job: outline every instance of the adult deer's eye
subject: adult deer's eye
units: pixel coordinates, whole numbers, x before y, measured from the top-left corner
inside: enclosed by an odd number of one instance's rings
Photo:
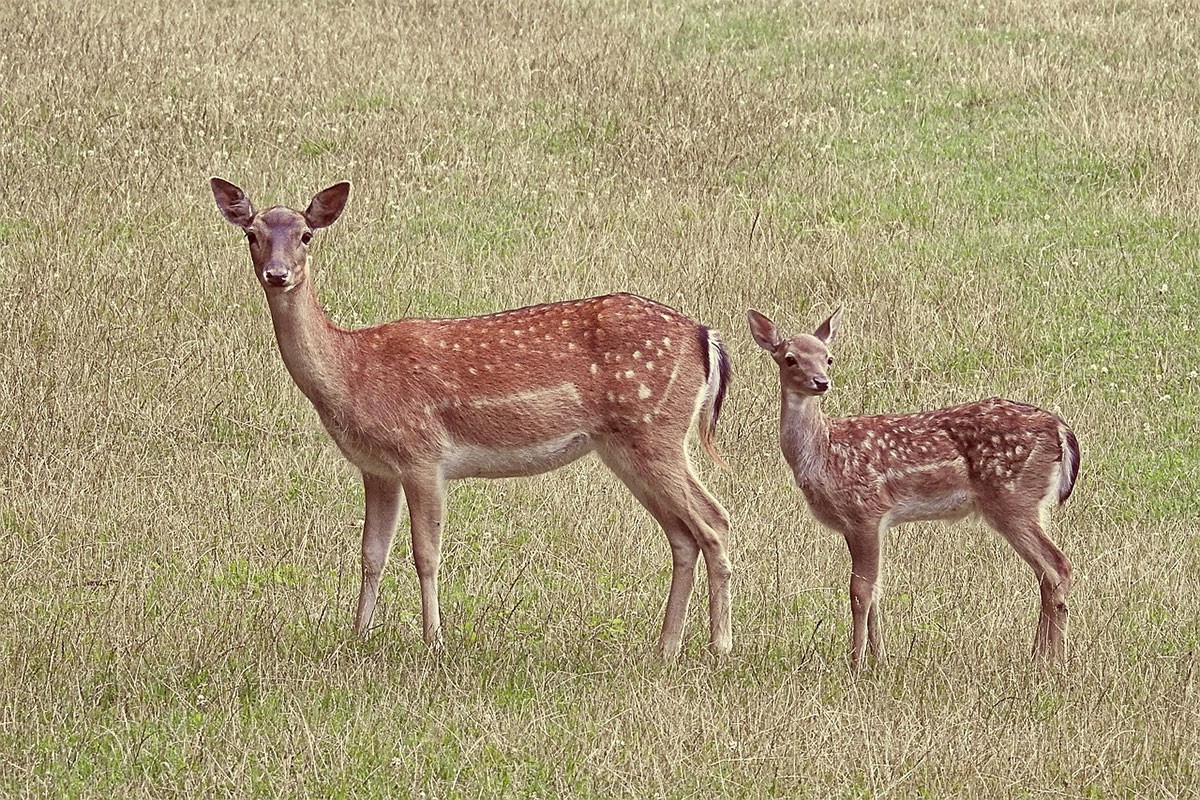
[[[313,235],[311,231],[306,231],[301,235],[301,240],[302,244],[306,245],[310,242]]]
[[[248,243],[253,246],[253,245],[257,244],[257,238],[255,234],[250,231],[246,231],[245,233]]]

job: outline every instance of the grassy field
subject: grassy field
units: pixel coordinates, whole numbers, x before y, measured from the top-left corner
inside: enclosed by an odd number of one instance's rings
[[[115,3],[17,2],[0,7],[0,701],[0,795],[8,797],[529,797],[1194,796],[1200,792],[1200,322],[1200,89],[1194,4],[1040,0],[954,4],[844,0],[815,4],[716,2]],[[283,369],[242,237],[219,217],[206,182],[214,173],[240,184],[261,204],[304,205],[315,191],[342,178],[355,182],[347,214],[315,244],[311,270],[329,315],[346,326],[410,315],[459,315],[619,290],[655,297],[724,332],[737,373],[717,442],[732,470],[700,468],[733,517],[735,653],[722,661],[705,656],[706,604],[694,601],[681,660],[666,666],[652,656],[671,569],[665,536],[608,472],[591,460],[536,479],[454,484],[441,580],[448,649],[436,656],[420,645],[417,582],[402,532],[385,582],[379,635],[361,643],[349,631],[357,585],[362,488]],[[789,330],[810,329],[837,305],[845,306],[830,414],[917,410],[1001,393],[1055,410],[1072,423],[1084,448],[1081,482],[1051,531],[1077,569],[1067,664],[1047,670],[1028,663],[1038,604],[1034,578],[1008,546],[979,524],[905,526],[889,534],[885,580],[890,662],[855,679],[847,671],[846,545],[810,518],[777,449],[777,377],[746,331],[745,308],[759,307]]]

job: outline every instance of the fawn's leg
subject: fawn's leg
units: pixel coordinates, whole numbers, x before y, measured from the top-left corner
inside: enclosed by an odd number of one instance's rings
[[[1033,570],[1038,581],[1041,607],[1033,648],[1034,656],[1057,661],[1065,656],[1065,636],[1068,619],[1068,597],[1072,583],[1070,562],[1062,552],[1045,534],[1038,515],[1034,513],[993,514],[988,516],[989,523],[1006,539]]]
[[[867,526],[846,535],[852,563],[849,589],[852,620],[852,639],[850,658],[852,670],[858,671],[863,665],[868,647],[878,661],[883,655],[878,613],[878,582],[880,571],[880,532],[875,526]]]

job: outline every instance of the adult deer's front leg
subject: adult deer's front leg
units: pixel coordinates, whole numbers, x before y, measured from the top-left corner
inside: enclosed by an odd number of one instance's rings
[[[442,644],[442,635],[438,594],[438,572],[440,561],[441,534],[445,505],[445,482],[439,473],[433,472],[405,477],[404,488],[407,497],[410,517],[413,557],[420,585],[422,613],[423,635],[425,644],[438,650]]]
[[[400,511],[401,487],[399,481],[363,473],[365,508],[362,544],[362,577],[354,630],[361,635],[367,634],[371,624],[378,596],[381,577],[387,562]]]

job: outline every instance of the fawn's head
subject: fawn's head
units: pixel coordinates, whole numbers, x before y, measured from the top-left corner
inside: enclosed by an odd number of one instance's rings
[[[261,212],[256,212],[248,196],[236,185],[214,176],[210,182],[217,206],[227,221],[243,229],[247,238],[256,275],[266,291],[288,291],[302,284],[306,277],[306,260],[308,244],[315,230],[331,225],[340,215],[346,204],[350,187],[348,182],[337,183],[317,193],[303,213],[278,205]]]
[[[772,321],[764,315],[753,309],[748,310],[749,327],[756,343],[770,354],[779,367],[781,386],[785,392],[807,396],[820,396],[828,390],[831,384],[827,371],[833,360],[829,346],[836,334],[840,323],[841,311],[840,307],[817,328],[813,334],[799,334],[787,339],[782,338]]]

